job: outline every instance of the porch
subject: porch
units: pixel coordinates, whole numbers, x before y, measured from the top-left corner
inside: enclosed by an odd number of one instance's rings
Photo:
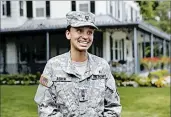
[[[145,70],[141,65],[141,58],[151,57],[149,58],[165,56],[170,57],[170,46],[171,44],[170,35],[160,31],[154,27],[146,24],[142,22],[116,22],[112,17],[106,16],[98,16],[96,23],[100,30],[96,31],[94,36],[94,40],[93,44],[89,50],[89,52],[101,57],[108,61],[111,67],[112,71],[121,71],[129,73],[137,73],[141,72]],[[65,37],[65,33],[66,23],[65,19],[50,19],[46,20],[31,20],[27,22],[22,26],[14,29],[7,29],[1,30],[0,49],[0,73],[31,73],[42,72],[43,68],[46,63],[50,58],[63,53],[69,51],[69,41]]]

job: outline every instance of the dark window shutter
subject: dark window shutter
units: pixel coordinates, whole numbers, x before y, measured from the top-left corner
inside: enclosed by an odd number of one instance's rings
[[[50,17],[50,1],[46,1],[46,17]]]
[[[26,1],[27,16],[28,18],[32,18],[33,16],[33,12],[32,1]]]
[[[11,5],[10,1],[6,1],[7,9],[7,16],[11,16]]]
[[[76,11],[76,1],[71,1],[71,9],[72,11]]]
[[[95,1],[90,1],[90,11],[95,14]]]

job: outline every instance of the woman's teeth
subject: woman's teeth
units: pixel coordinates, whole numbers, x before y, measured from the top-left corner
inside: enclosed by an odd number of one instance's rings
[[[87,44],[89,42],[83,42],[79,41],[79,43]]]

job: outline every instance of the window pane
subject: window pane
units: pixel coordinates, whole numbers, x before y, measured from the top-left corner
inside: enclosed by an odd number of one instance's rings
[[[118,51],[119,50],[115,49],[115,58],[117,61],[118,57]]]
[[[2,1],[2,14],[3,16],[6,15],[6,2],[4,1]]]
[[[45,16],[44,13],[44,8],[36,8],[36,17],[41,17]]]
[[[79,7],[80,12],[81,11],[88,12],[88,4],[80,4]]]
[[[20,16],[23,16],[23,1],[19,1],[20,9]]]
[[[115,48],[118,48],[118,44],[116,40],[115,43]]]

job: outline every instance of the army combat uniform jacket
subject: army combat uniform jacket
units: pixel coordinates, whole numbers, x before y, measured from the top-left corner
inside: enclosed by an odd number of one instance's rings
[[[40,79],[40,83],[37,90],[34,101],[38,104],[38,111],[39,117],[120,117],[121,109],[120,99],[115,85],[115,81],[111,73],[110,68],[107,62],[103,59],[92,54],[88,54],[88,62],[86,71],[84,75],[82,76],[75,72],[75,68],[72,64],[70,56],[70,52],[51,58],[47,63],[45,67],[42,75]]]

